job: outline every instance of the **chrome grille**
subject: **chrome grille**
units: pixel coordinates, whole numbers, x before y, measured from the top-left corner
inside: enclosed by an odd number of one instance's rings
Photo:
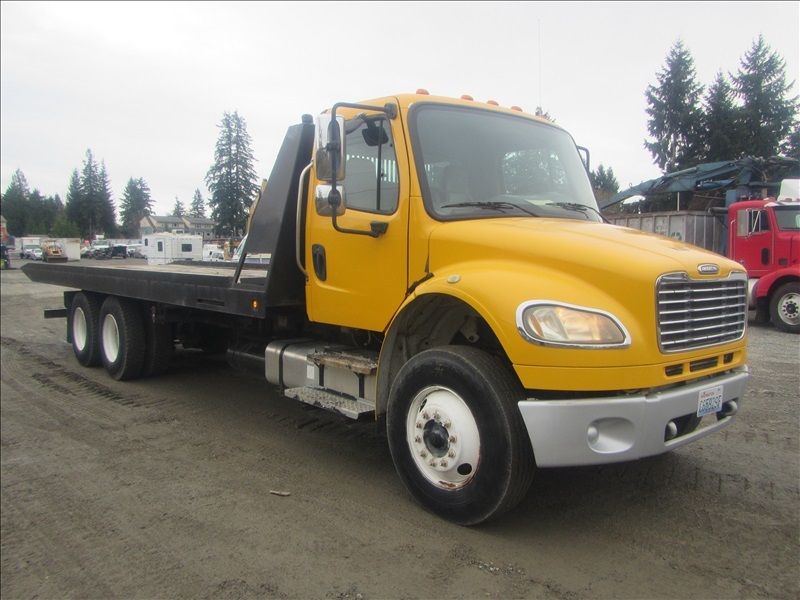
[[[717,345],[741,339],[745,332],[747,317],[747,276],[743,273],[733,273],[727,279],[705,280],[692,280],[684,273],[673,273],[660,277],[657,284],[657,305],[660,349],[664,352],[675,352]]]

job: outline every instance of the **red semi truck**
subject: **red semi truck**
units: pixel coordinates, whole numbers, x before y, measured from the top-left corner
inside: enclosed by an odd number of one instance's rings
[[[756,321],[765,322],[771,321],[780,330],[800,334],[800,201],[777,201],[773,199],[740,201],[728,207],[728,239],[727,256],[745,267],[749,280],[749,299],[751,308],[756,308]]]

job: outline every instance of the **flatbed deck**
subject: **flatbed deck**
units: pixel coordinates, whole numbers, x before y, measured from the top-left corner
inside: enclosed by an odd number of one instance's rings
[[[51,284],[73,289],[125,297],[169,305],[258,318],[263,317],[266,306],[264,299],[268,270],[264,265],[244,263],[238,281],[234,281],[238,264],[230,263],[177,262],[161,265],[151,265],[130,261],[98,261],[88,265],[83,262],[53,263],[27,263],[21,270],[34,282]]]

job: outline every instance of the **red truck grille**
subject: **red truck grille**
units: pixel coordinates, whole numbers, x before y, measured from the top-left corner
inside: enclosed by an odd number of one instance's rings
[[[660,277],[657,284],[657,304],[660,350],[666,353],[713,346],[741,339],[745,333],[747,318],[747,279],[745,273],[733,273],[727,279],[707,280],[692,280],[684,273],[672,273]]]

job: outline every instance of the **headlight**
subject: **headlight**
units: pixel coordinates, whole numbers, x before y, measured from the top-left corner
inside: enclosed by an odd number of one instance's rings
[[[623,325],[612,314],[588,308],[547,301],[531,301],[518,306],[516,318],[518,330],[525,339],[531,342],[546,345],[592,348],[626,347],[630,345],[630,337]]]

